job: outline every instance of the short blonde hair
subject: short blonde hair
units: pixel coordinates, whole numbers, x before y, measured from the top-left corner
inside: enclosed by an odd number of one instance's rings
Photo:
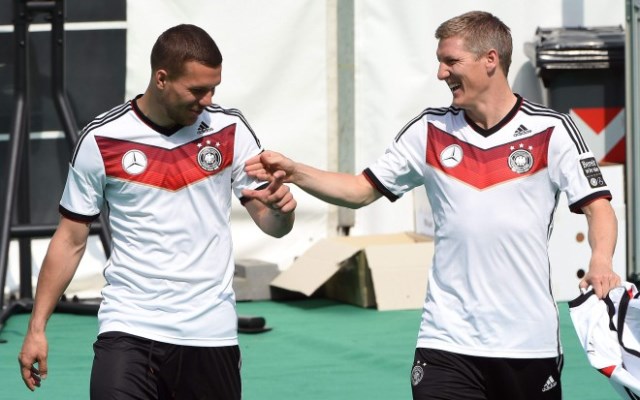
[[[434,36],[439,40],[446,39],[453,37],[459,37],[463,38],[467,50],[479,57],[491,49],[495,49],[498,54],[500,65],[505,75],[508,75],[513,50],[512,39],[509,27],[496,17],[488,12],[478,11],[471,11],[448,20],[441,24],[437,29]]]

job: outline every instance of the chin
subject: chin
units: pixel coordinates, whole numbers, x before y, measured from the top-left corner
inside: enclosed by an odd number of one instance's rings
[[[456,107],[459,108],[465,108],[465,102],[462,96],[456,96],[455,93],[452,99],[451,105]]]
[[[179,121],[180,124],[184,126],[189,126],[195,124],[198,119],[199,116],[197,115],[195,116],[189,116],[182,119],[182,121]]]

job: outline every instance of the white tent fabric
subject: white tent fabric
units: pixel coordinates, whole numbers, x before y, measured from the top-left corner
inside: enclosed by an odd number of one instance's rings
[[[126,97],[130,98],[145,90],[149,77],[149,53],[155,39],[165,29],[179,23],[194,23],[208,30],[223,52],[223,81],[214,100],[223,106],[241,109],[267,149],[276,150],[315,166],[332,169],[335,156],[329,149],[335,138],[330,136],[328,121],[332,116],[328,100],[330,60],[335,60],[335,55],[327,54],[334,24],[332,10],[340,0],[246,0],[241,2],[230,0],[199,1],[187,0],[136,0],[127,2],[127,66]],[[533,39],[537,27],[616,25],[623,25],[625,18],[624,1],[549,0],[544,2],[489,0],[460,0],[443,7],[436,0],[354,0],[355,60],[355,170],[360,171],[378,156],[404,124],[426,107],[449,105],[451,97],[446,85],[437,80],[436,41],[433,35],[437,26],[446,19],[469,10],[480,9],[494,13],[512,28],[514,51],[510,80],[516,91],[533,100],[543,102],[541,85],[523,50],[524,43]],[[236,257],[259,259],[275,263],[283,270],[318,239],[337,234],[332,208],[293,187],[299,205],[294,231],[283,239],[270,238],[259,231],[238,203],[234,203],[232,222]],[[408,195],[392,204],[384,199],[357,211],[353,235],[414,231],[416,227],[416,209],[424,208],[424,196]],[[73,283],[100,281],[103,258],[98,241],[92,244]],[[14,291],[18,288],[17,249],[12,247],[7,288]],[[34,284],[47,242],[34,247]]]

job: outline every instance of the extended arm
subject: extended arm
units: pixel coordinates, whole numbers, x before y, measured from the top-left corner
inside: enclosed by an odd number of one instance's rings
[[[615,213],[608,200],[603,199],[599,199],[594,201],[582,208],[588,223],[588,240],[591,247],[592,253],[589,265],[589,269],[587,273],[580,283],[580,288],[586,288],[589,284],[593,287],[595,294],[600,298],[606,296],[609,290],[620,284],[620,278],[613,270],[613,264],[612,260],[617,240],[617,221]]]
[[[84,252],[90,228],[87,224],[73,221],[62,217],[56,231],[51,240],[39,274],[34,304],[26,335],[18,359],[20,364],[23,381],[30,390],[34,391],[36,386],[40,386],[40,380],[46,378],[48,369],[47,365],[48,345],[45,333],[46,324],[54,309],[75,273]]]
[[[362,174],[356,175],[325,171],[291,160],[276,152],[266,151],[247,162],[245,170],[250,175],[262,180],[272,181],[274,177],[282,175],[284,182],[293,183],[311,195],[329,203],[350,208],[359,208],[369,204],[381,197],[381,195]]]

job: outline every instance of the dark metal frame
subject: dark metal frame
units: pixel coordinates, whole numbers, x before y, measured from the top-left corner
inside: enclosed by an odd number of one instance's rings
[[[73,152],[80,133],[66,94],[64,67],[64,35],[64,0],[41,1],[25,0],[14,0],[14,37],[15,49],[14,100],[15,108],[9,140],[9,152],[5,196],[0,218],[0,288],[3,292],[0,296],[0,331],[4,326],[5,321],[12,315],[19,312],[30,312],[33,305],[31,257],[31,239],[39,237],[51,237],[56,229],[56,225],[38,225],[30,223],[29,162],[29,130],[30,88],[29,75],[30,71],[29,54],[29,25],[36,15],[42,13],[46,14],[51,24],[51,65],[52,97],[71,152]],[[8,267],[9,244],[12,238],[17,238],[19,243],[20,275],[19,298],[4,306],[4,292]],[[107,218],[102,214],[98,223],[92,225],[90,233],[99,234],[107,259],[111,251],[111,237]],[[97,314],[97,304],[61,301],[55,311],[88,314]],[[16,211],[16,223],[12,223],[13,212]]]

